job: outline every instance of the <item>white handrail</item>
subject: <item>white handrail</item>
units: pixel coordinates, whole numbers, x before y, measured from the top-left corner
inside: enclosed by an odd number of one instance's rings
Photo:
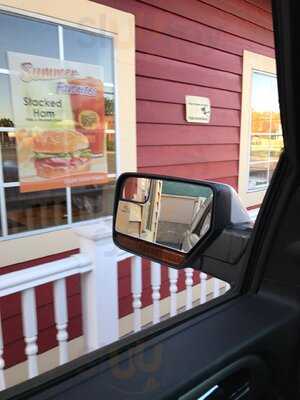
[[[92,267],[92,262],[88,256],[82,254],[78,254],[67,258],[33,267],[27,269],[6,274],[1,276],[0,285],[0,297],[1,297],[16,293],[32,288],[77,274],[85,273],[91,271]]]
[[[134,255],[123,250],[116,248],[117,255],[116,253],[117,260],[118,262],[134,257]]]

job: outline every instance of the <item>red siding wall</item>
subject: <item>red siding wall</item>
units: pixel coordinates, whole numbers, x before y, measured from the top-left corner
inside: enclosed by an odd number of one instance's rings
[[[160,173],[200,179],[217,180],[237,186],[239,146],[240,113],[241,107],[242,57],[244,49],[268,56],[274,57],[271,9],[270,0],[96,0],[100,3],[135,14],[136,18],[136,50],[138,167],[140,171]],[[7,367],[25,359],[19,296],[11,296],[2,300],[2,306],[5,349],[4,355]],[[37,290],[39,334],[39,353],[56,345],[53,312],[53,301],[51,284]],[[184,103],[185,95],[196,95],[210,97],[212,104],[212,120],[210,125],[193,125],[185,123],[184,114]],[[69,313],[70,320],[69,331],[70,339],[80,335],[82,329],[81,324],[80,291],[79,278],[68,279]],[[120,317],[128,314],[131,310],[130,279],[130,269],[128,263],[123,262],[119,269],[119,300]],[[149,263],[145,262],[143,282],[143,307],[151,304],[150,272]],[[168,296],[167,268],[162,269],[162,297]],[[28,263],[1,269],[0,274],[28,267]],[[184,287],[184,274],[180,273],[179,291]],[[53,256],[54,260],[68,254]],[[35,265],[47,260],[37,260]]]
[[[274,44],[272,26],[271,5],[269,0],[123,0],[96,0],[100,3],[135,14],[136,20],[136,53],[137,97],[138,167],[140,171],[162,173],[180,176],[222,181],[237,187],[238,174],[239,140],[243,51],[247,50],[268,56],[274,57]],[[184,117],[185,111],[184,107],[185,95],[197,95],[210,97],[212,104],[212,120],[210,125],[195,125],[187,124]]]

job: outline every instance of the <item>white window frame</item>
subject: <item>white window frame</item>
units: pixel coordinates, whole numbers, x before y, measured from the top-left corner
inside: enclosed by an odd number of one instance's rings
[[[136,106],[135,83],[135,21],[133,15],[85,0],[72,0],[72,13],[70,13],[70,3],[57,0],[49,2],[29,0],[20,4],[20,0],[0,0],[0,11],[48,22],[52,22],[58,25],[58,38],[60,59],[64,60],[63,26],[71,27],[111,37],[113,37],[115,85],[114,91],[115,107],[116,172],[117,177],[120,173],[127,171],[135,171],[137,166],[136,155]],[[66,188],[66,196],[68,215],[68,224],[64,225],[15,234],[8,235],[7,226],[5,195],[4,190],[8,187],[17,187],[20,183],[4,183],[1,167],[0,180],[1,216],[3,235],[0,239],[0,250],[1,254],[0,267],[53,254],[70,250],[78,247],[77,239],[71,229],[74,226],[79,226],[91,223],[96,220],[71,223],[71,188]],[[0,73],[9,75],[9,70],[0,68]],[[1,127],[1,131],[11,131],[14,129]],[[108,220],[112,217],[104,217],[100,220]],[[42,248],[37,244],[43,242]],[[0,162],[2,162],[0,153]]]
[[[244,50],[243,59],[242,99],[241,121],[240,140],[239,173],[238,186],[238,192],[243,204],[247,207],[259,207],[262,202],[266,192],[266,187],[260,190],[251,191],[248,189],[250,166],[251,127],[252,115],[251,109],[252,91],[252,84],[253,72],[258,72],[270,75],[276,76],[276,60],[272,58]]]

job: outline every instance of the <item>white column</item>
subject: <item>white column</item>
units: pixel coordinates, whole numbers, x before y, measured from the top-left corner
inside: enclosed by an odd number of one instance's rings
[[[81,253],[88,255],[92,259],[93,267],[92,271],[82,276],[82,303],[83,329],[86,348],[86,351],[91,351],[111,343],[119,339],[118,303],[118,288],[117,257],[118,251],[112,240],[112,220],[109,218],[94,224],[90,224],[75,230],[79,237]]]
[[[23,330],[25,342],[25,354],[27,355],[28,365],[28,374],[29,378],[35,377],[38,373],[37,353],[38,353],[37,339],[38,331],[37,327],[36,304],[35,293],[34,288],[30,288],[22,291],[22,314]]]
[[[141,300],[142,290],[142,260],[139,256],[135,256],[131,258],[131,289],[133,300],[132,304],[133,308],[133,318],[134,332],[137,332],[141,330],[141,310],[142,304]]]
[[[66,289],[66,284],[65,279],[60,279],[55,281],[53,285],[54,291],[54,302],[55,320],[57,331],[57,339],[59,347],[59,366],[69,361],[68,344],[68,334],[67,330],[68,324],[67,298]]]
[[[185,270],[186,280],[185,278],[186,290],[186,310],[190,310],[192,308],[193,298],[193,269],[191,268],[186,268]]]
[[[170,284],[170,316],[172,317],[176,315],[177,313],[177,293],[178,287],[177,289],[178,274],[178,270],[173,268],[168,268],[168,272]]]
[[[151,283],[152,289],[153,311],[153,324],[160,322],[160,298],[161,276],[161,265],[157,263],[153,262],[151,262]]]
[[[3,357],[4,348],[3,337],[2,324],[1,317],[1,313],[0,316],[0,391],[5,389],[6,385],[5,386],[4,368],[5,365]]]
[[[206,303],[207,291],[207,274],[202,272],[200,274],[200,304],[202,304]]]
[[[220,296],[220,283],[221,283],[219,279],[215,278],[213,278],[213,298],[216,298]]]

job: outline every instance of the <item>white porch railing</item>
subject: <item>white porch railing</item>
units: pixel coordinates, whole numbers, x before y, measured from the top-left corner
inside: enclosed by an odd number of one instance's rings
[[[1,276],[0,285],[0,298],[9,295],[21,292],[22,317],[25,346],[25,353],[27,357],[28,367],[28,379],[38,375],[38,361],[37,356],[38,352],[37,341],[38,332],[36,306],[35,287],[48,283],[53,283],[54,297],[55,320],[57,331],[57,340],[59,348],[59,365],[68,361],[68,346],[67,342],[68,338],[67,328],[68,324],[67,305],[66,286],[65,281],[67,277],[79,274],[85,274],[91,271],[92,267],[91,261],[87,256],[79,255],[74,255],[66,259],[41,265],[41,266],[11,273]],[[2,327],[0,325],[0,389],[5,389],[5,383],[3,352],[4,348]]]
[[[61,260],[1,276],[0,285],[0,298],[10,294],[21,293],[23,329],[27,361],[28,379],[39,374],[37,338],[38,334],[35,291],[35,287],[48,283],[53,283],[55,321],[57,333],[56,337],[58,345],[58,357],[57,364],[61,365],[69,360],[68,325],[67,299],[66,292],[66,278],[77,274],[81,275],[83,337],[85,352],[91,351],[118,340],[121,335],[139,331],[150,324],[157,324],[163,319],[174,316],[179,312],[190,309],[195,305],[206,303],[208,299],[217,297],[229,289],[229,285],[217,279],[209,279],[205,273],[200,272],[200,284],[194,287],[193,270],[188,267],[185,271],[185,292],[178,293],[177,287],[179,272],[168,267],[169,290],[170,296],[161,300],[161,266],[156,263],[151,263],[151,273],[152,305],[146,309],[142,308],[143,273],[142,262],[140,258],[121,251],[114,246],[111,236],[111,226],[109,222],[100,226],[89,225],[77,231],[80,241],[80,254]],[[130,259],[131,265],[131,275],[132,313],[129,320],[126,316],[120,320],[118,310],[118,262],[125,259]],[[6,387],[3,354],[4,348],[0,314],[0,391]]]

